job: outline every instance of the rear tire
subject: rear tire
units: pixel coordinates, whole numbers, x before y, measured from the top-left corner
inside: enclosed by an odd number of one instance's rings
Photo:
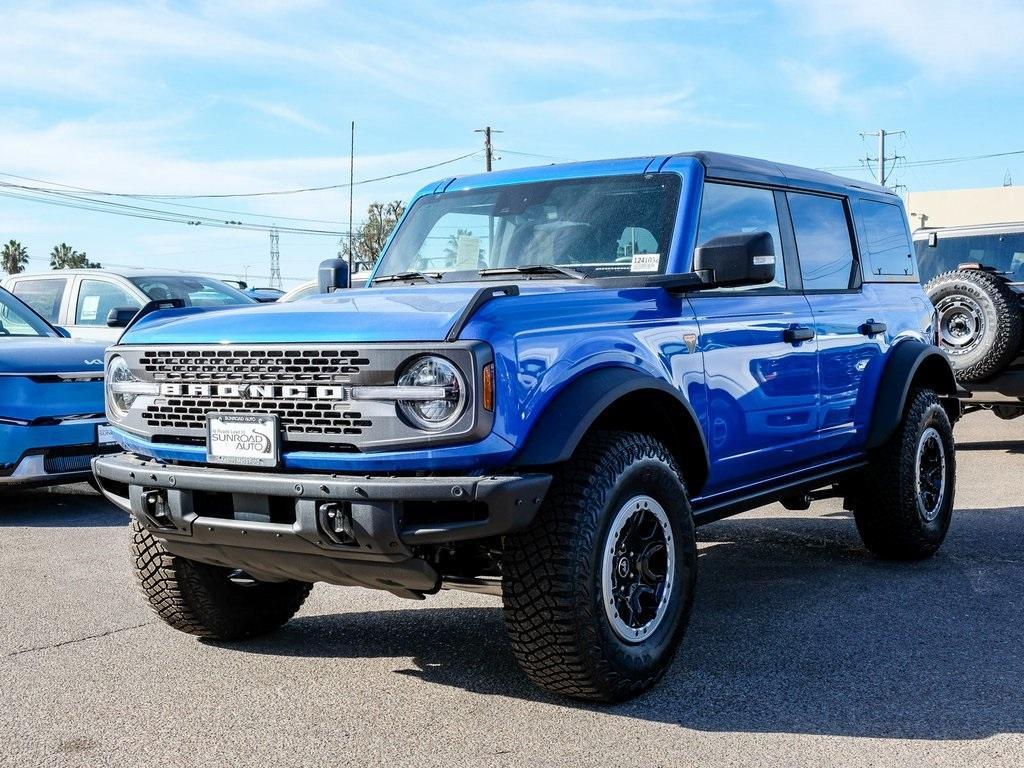
[[[535,684],[556,693],[581,699],[615,701],[634,696],[653,686],[665,674],[686,629],[693,599],[697,568],[693,518],[677,462],[662,443],[646,435],[606,431],[587,438],[570,461],[560,469],[539,513],[529,528],[506,538],[503,563],[503,595],[506,623],[515,659]]]
[[[999,372],[1012,362],[1020,352],[1024,323],[1019,297],[1007,284],[995,276],[979,270],[956,270],[941,274],[929,281],[925,288],[938,313],[940,347],[948,353],[956,378],[963,382],[981,381]]]
[[[236,640],[272,632],[288,621],[299,609],[312,589],[312,584],[294,581],[241,584],[231,580],[232,569],[192,561],[169,553],[159,540],[133,518],[131,524],[133,566],[142,591],[152,608],[165,623],[180,631],[215,640]]]
[[[851,499],[855,520],[863,543],[872,553],[884,559],[905,560],[923,559],[935,553],[943,542],[951,521],[955,492],[955,448],[951,423],[935,392],[927,389],[915,389],[910,392],[902,421],[888,441],[871,455],[868,468],[856,484],[861,490]]]

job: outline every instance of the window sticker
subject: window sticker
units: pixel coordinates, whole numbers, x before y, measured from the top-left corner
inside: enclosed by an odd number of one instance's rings
[[[660,254],[648,254],[633,254],[631,259],[630,272],[657,272],[660,267]]]
[[[99,296],[85,296],[82,300],[81,316],[80,317],[81,321],[96,321],[100,298]]]
[[[460,234],[457,238],[457,258],[455,268],[457,270],[475,270],[479,269],[480,256],[480,247],[481,239],[470,235]]]

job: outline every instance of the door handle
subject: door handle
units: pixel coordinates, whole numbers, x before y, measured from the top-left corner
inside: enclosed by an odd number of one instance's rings
[[[869,320],[860,326],[859,331],[862,335],[871,336],[885,333],[887,326],[885,323]]]
[[[795,344],[799,344],[814,339],[815,335],[815,331],[811,328],[803,326],[794,326],[784,330],[783,334],[783,338],[786,343]]]

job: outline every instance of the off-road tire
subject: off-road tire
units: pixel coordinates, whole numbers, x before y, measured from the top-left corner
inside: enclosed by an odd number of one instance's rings
[[[615,701],[634,696],[653,686],[665,673],[686,630],[692,605],[697,567],[693,519],[683,478],[675,459],[662,443],[646,435],[622,432],[599,432],[585,439],[571,459],[558,470],[547,497],[530,527],[505,539],[503,562],[503,599],[506,624],[514,656],[529,678],[538,686],[561,695],[590,700]],[[626,642],[617,635],[606,612],[602,588],[602,565],[615,516],[641,495],[660,503],[667,519],[666,553],[673,546],[672,581],[665,586],[666,605],[659,624],[640,642]]]
[[[913,389],[909,394],[903,417],[895,432],[884,445],[871,453],[868,467],[855,485],[860,489],[852,499],[853,512],[860,536],[866,548],[878,557],[896,560],[919,560],[933,555],[943,542],[950,524],[954,502],[956,473],[954,440],[950,420],[936,393],[927,389]],[[925,437],[939,441],[944,452],[944,466],[942,471],[943,491],[940,502],[933,507],[934,518],[923,512],[919,500],[918,475],[919,449]]]
[[[940,346],[949,356],[956,378],[964,383],[981,381],[1001,371],[1019,355],[1024,331],[1024,315],[1018,295],[1003,281],[996,276],[979,270],[956,270],[936,275],[924,288],[939,312]],[[949,329],[951,318],[955,328],[971,327],[967,335],[958,335]],[[966,318],[967,322],[963,326],[956,323]],[[969,338],[971,343],[959,343]]]
[[[131,525],[133,566],[142,591],[152,608],[163,621],[175,629],[202,637],[225,641],[242,639],[272,632],[287,622],[299,609],[312,589],[312,584],[294,581],[278,582],[259,582],[243,585],[229,580],[230,569],[189,560],[169,553],[158,539],[133,518]]]

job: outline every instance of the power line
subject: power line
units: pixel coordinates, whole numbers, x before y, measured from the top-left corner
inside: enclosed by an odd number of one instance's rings
[[[578,162],[577,159],[525,152],[510,150],[503,148],[497,148],[495,151],[507,154],[531,158],[552,160],[558,162]]]
[[[90,191],[90,194],[112,197],[144,198],[154,200],[204,199],[227,198],[239,198],[288,195],[348,188],[352,186],[359,186],[409,175],[451,164],[481,154],[482,150],[475,150],[462,155],[432,164],[377,177],[359,180],[348,183],[284,190],[237,193],[181,194],[137,193]]]
[[[917,167],[949,164],[1020,155],[1024,155],[1024,150],[966,156],[941,158],[912,161],[905,161],[899,165],[908,167]],[[817,170],[828,171],[851,170],[859,170],[863,168],[863,164],[857,165],[818,167]]]
[[[494,151],[492,141],[492,133],[502,133],[503,131],[493,129],[489,126],[482,129],[477,129],[473,132],[485,134],[484,135],[485,170],[490,173],[492,170]]]

